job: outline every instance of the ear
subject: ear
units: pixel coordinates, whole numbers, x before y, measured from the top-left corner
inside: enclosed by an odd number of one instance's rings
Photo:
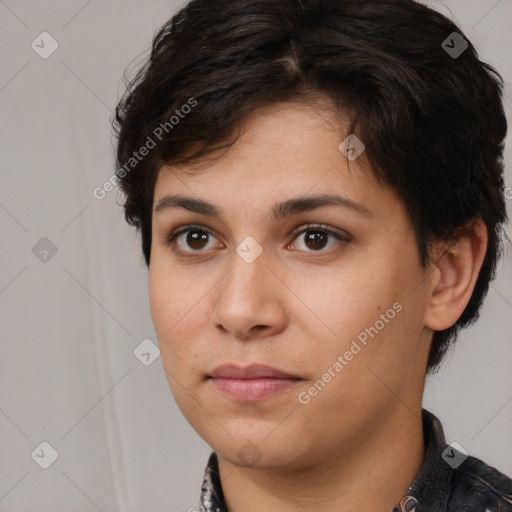
[[[433,261],[429,278],[431,282],[430,294],[424,320],[424,325],[432,330],[437,331],[449,328],[459,319],[470,299],[486,253],[488,237],[486,226],[481,219],[474,219],[464,226],[449,242],[443,241],[436,242],[431,249],[432,259]]]

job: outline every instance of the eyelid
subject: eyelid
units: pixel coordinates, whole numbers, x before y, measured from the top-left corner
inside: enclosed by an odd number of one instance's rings
[[[166,237],[168,241],[169,241],[175,237],[185,232],[193,230],[198,230],[203,231],[209,234],[212,234],[212,230],[209,228],[205,228],[207,227],[197,224],[192,224],[188,225],[184,225],[174,230]]]
[[[335,236],[342,240],[348,241],[352,239],[352,236],[348,233],[344,231],[333,228],[326,224],[322,223],[310,223],[306,225],[303,225],[292,232],[292,235],[295,237],[307,231],[319,230]]]
[[[296,236],[300,234],[305,231],[315,229],[323,230],[327,232],[335,234],[345,238],[350,239],[351,235],[344,231],[342,232],[333,228],[326,224],[320,223],[311,223],[301,226],[292,231],[291,235]],[[212,234],[212,230],[204,226],[197,224],[191,224],[187,225],[183,225],[173,231],[165,238],[170,239],[184,232],[195,229],[203,231]]]
[[[165,235],[162,241],[164,245],[171,246],[175,245],[175,239],[179,236],[186,232],[195,230],[204,232],[213,237],[217,239],[219,238],[215,234],[214,230],[198,224],[190,224],[188,225],[183,225],[176,229],[172,231],[169,235]],[[207,251],[183,251],[176,249],[176,251],[181,252],[195,252],[199,254]]]

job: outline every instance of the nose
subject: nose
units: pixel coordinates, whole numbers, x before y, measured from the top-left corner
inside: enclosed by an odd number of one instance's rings
[[[248,263],[235,252],[231,269],[223,280],[218,289],[212,320],[216,328],[238,340],[247,340],[263,338],[278,334],[285,328],[287,320],[285,304],[287,288],[283,283],[283,277],[271,267],[264,251],[257,259]]]

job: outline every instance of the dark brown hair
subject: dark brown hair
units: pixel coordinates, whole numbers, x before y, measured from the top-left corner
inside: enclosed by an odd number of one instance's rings
[[[474,47],[454,23],[430,8],[411,0],[192,0],[161,28],[154,39],[150,57],[127,87],[127,91],[117,107],[114,123],[117,140],[116,174],[125,199],[124,208],[127,221],[141,231],[142,248],[147,266],[150,262],[152,206],[156,173],[163,164],[191,163],[235,143],[243,120],[256,109],[283,101],[306,100],[319,93],[347,112],[352,112],[352,131],[366,144],[365,154],[376,177],[396,189],[404,201],[415,230],[421,265],[427,265],[429,240],[448,238],[469,220],[481,217],[489,233],[487,252],[472,297],[458,321],[448,329],[434,333],[427,369],[434,372],[459,329],[475,320],[494,274],[500,250],[502,225],[506,220],[502,155],[507,126],[502,104],[502,78],[493,68],[479,60]]]

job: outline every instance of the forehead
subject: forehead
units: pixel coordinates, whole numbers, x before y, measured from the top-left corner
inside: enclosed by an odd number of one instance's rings
[[[352,162],[338,147],[348,137],[347,127],[350,120],[344,120],[331,111],[314,105],[294,104],[282,104],[260,110],[248,117],[236,142],[217,158],[207,159],[184,166],[164,166],[159,171],[156,182],[153,207],[157,207],[166,195],[179,194],[234,208],[241,215],[249,209],[269,212],[272,206],[291,197],[318,195],[340,195],[349,202],[358,203],[369,211],[379,204],[395,200],[393,192],[377,182],[374,178],[364,152]]]

